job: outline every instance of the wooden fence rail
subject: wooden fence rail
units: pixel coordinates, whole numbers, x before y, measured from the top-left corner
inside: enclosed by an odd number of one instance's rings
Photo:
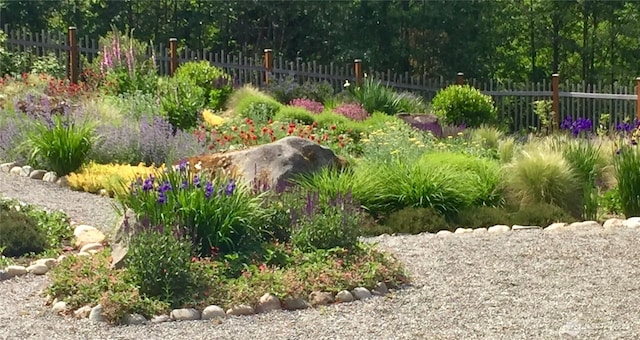
[[[516,130],[540,127],[540,122],[534,111],[534,102],[541,100],[552,100],[553,112],[559,112],[553,124],[557,127],[560,121],[568,116],[590,118],[596,125],[602,115],[609,114],[613,124],[635,118],[640,119],[640,77],[635,83],[606,85],[600,84],[579,84],[561,83],[559,75],[553,75],[550,80],[537,83],[519,83],[488,81],[482,82],[472,79],[465,79],[462,73],[456,74],[454,79],[389,71],[383,72],[365,67],[359,58],[350,63],[320,65],[315,62],[289,61],[274,56],[274,50],[266,49],[262,55],[229,54],[224,51],[192,50],[185,46],[179,50],[177,38],[170,38],[168,46],[161,43],[148,47],[147,56],[154,55],[159,75],[172,75],[180,63],[197,60],[205,60],[222,69],[232,77],[236,85],[252,84],[261,87],[287,77],[294,77],[300,82],[328,82],[336,91],[341,91],[346,80],[361,85],[364,76],[369,76],[399,91],[408,91],[424,97],[429,102],[439,90],[454,84],[470,84],[494,99],[501,119],[510,122],[511,129]],[[101,55],[97,40],[84,36],[80,36],[74,27],[70,27],[67,33],[42,31],[33,33],[22,30],[10,30],[6,25],[4,31],[7,35],[6,47],[13,51],[31,53],[37,56],[53,54],[60,60],[66,60],[68,78],[73,82],[78,81],[81,61],[90,63]]]

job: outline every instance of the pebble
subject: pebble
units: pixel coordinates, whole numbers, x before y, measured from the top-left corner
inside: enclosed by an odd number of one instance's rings
[[[67,306],[66,302],[62,301],[57,301],[59,302],[54,303],[51,309],[52,312],[57,314],[65,312],[67,310]]]
[[[625,220],[624,219],[614,218],[609,218],[611,219],[607,219],[603,224],[603,228],[607,229],[619,227],[623,227],[625,222]]]
[[[557,222],[558,223],[553,223],[548,226],[545,228],[543,229],[546,231],[550,231],[563,229],[567,227],[568,225],[567,223]]]
[[[341,303],[346,303],[351,302],[355,299],[354,298],[350,291],[345,290],[341,290],[343,291],[338,292],[335,297],[335,301]]]
[[[334,301],[333,295],[331,293],[318,291],[315,291],[309,294],[309,301],[312,306],[322,306],[332,304]]]
[[[46,274],[49,270],[49,267],[44,264],[40,263],[36,263],[36,264],[31,265],[25,269],[27,269],[27,272],[37,275],[42,275]]]
[[[284,307],[282,308],[289,310],[297,310],[309,308],[311,307],[311,305],[301,298],[286,297],[283,302],[284,302]]]
[[[37,180],[42,180],[47,171],[43,170],[34,170],[30,172],[29,177],[29,178]]]
[[[89,316],[89,320],[95,322],[106,322],[106,321],[102,314],[103,314],[103,308],[101,304],[97,305],[91,309]]]
[[[135,313],[131,314],[127,314],[123,320],[123,324],[128,325],[141,325],[146,323],[147,322],[146,318],[142,315],[140,314]]]
[[[226,313],[227,315],[238,316],[247,315],[251,315],[255,314],[255,312],[254,308],[248,305],[244,304],[236,306],[235,306],[227,310]]]
[[[261,296],[256,307],[256,313],[266,313],[274,310],[278,310],[283,309],[280,300],[276,296],[272,294],[267,293]]]
[[[509,226],[505,225],[495,225],[493,226],[488,228],[488,232],[491,233],[501,233],[510,231],[511,229]]]
[[[5,276],[8,278],[13,278],[11,277],[26,275],[27,273],[27,268],[23,266],[17,265],[12,265],[5,268],[5,272],[6,272]]]
[[[150,322],[153,323],[162,323],[166,322],[171,321],[171,319],[169,315],[164,314],[162,315],[157,315],[151,318]]]
[[[453,235],[453,233],[451,231],[447,230],[441,230],[436,233],[436,236],[443,237],[447,237]]]

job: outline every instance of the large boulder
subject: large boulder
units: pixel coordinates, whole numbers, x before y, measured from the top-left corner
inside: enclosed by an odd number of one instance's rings
[[[411,126],[422,131],[431,131],[434,136],[439,137],[443,137],[443,130],[440,124],[437,116],[432,114],[418,114],[402,113],[398,113],[397,117],[401,119]]]
[[[252,147],[247,149],[192,157],[173,164],[176,166],[187,160],[191,171],[198,171],[195,169],[207,170],[216,172],[221,171],[243,179],[248,182],[258,181],[262,184],[268,184],[273,188],[283,185],[295,175],[313,172],[329,166],[342,167],[346,165],[346,161],[338,156],[329,148],[303,138],[290,136],[271,143]]]

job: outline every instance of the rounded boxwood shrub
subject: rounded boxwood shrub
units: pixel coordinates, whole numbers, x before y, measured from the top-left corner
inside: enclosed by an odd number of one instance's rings
[[[523,206],[516,212],[511,215],[511,223],[521,225],[533,225],[543,227],[543,228],[553,223],[560,222],[571,223],[577,221],[569,213],[556,205],[541,203]]]
[[[206,99],[205,105],[213,110],[221,109],[229,96],[233,90],[231,77],[220,68],[213,66],[207,61],[194,62],[183,63],[176,71],[174,77],[182,81],[187,81],[191,82],[204,91]]]
[[[478,207],[471,207],[458,212],[455,218],[456,224],[461,227],[474,229],[478,228],[489,227],[499,224],[511,225],[511,217],[509,212],[507,209],[500,207],[480,206]]]
[[[439,231],[448,229],[449,225],[443,215],[433,208],[412,207],[408,207],[392,213],[384,220],[383,224],[386,228],[385,232],[389,234],[418,234],[424,232],[434,233]]]
[[[483,124],[492,124],[496,122],[497,112],[493,100],[490,96],[482,94],[480,91],[468,85],[452,85],[438,92],[431,102],[431,106],[433,113],[439,117],[445,124],[456,125],[460,125],[464,124],[467,127],[477,127]]]
[[[46,241],[44,235],[38,231],[36,222],[32,218],[25,214],[15,210],[0,210],[0,250],[3,248],[2,255],[12,257],[16,257],[24,255],[28,253],[41,253],[46,247]]]

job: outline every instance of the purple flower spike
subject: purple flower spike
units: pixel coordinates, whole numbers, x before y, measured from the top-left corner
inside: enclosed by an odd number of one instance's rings
[[[230,179],[229,182],[226,187],[225,190],[226,195],[229,196],[233,194],[236,187],[236,185],[233,179]]]

